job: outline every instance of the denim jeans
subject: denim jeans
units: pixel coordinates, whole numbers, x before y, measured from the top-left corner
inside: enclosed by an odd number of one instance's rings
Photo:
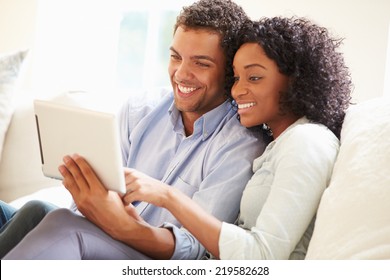
[[[50,203],[41,201],[34,200],[28,202],[22,207],[19,210],[0,200],[0,217],[1,221],[0,236],[0,258],[2,258],[14,247],[33,229],[38,225],[43,218],[51,211],[58,208],[58,207]]]
[[[8,222],[17,211],[17,209],[2,201],[0,201],[0,231],[4,225]]]

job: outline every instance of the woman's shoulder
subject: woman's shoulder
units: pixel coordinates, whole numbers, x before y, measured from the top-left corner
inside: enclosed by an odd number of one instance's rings
[[[308,140],[315,139],[324,138],[328,140],[338,141],[338,140],[334,133],[328,128],[322,124],[313,122],[305,118],[301,118],[294,124],[291,127],[286,134],[290,138],[308,139]]]
[[[292,125],[280,139],[284,147],[302,147],[303,149],[308,148],[323,147],[338,148],[340,143],[339,144],[339,139],[335,136],[333,132],[324,125],[317,123],[312,122],[306,119],[307,118],[302,118]]]

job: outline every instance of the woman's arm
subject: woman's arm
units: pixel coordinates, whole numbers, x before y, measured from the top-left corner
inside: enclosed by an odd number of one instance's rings
[[[185,228],[191,232],[213,256],[219,258],[219,248],[218,243],[222,222],[217,219],[213,216],[209,214],[190,198],[178,190],[148,176],[136,170],[125,168],[126,178],[126,183],[128,191],[123,199],[126,204],[136,201],[144,201],[165,208],[171,212]]]

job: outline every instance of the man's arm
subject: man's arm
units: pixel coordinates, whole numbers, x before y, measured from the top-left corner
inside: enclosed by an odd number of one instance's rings
[[[61,167],[64,178],[64,184],[71,193],[80,211],[90,220],[114,238],[119,240],[154,258],[161,259],[170,257],[188,259],[199,258],[203,256],[204,250],[197,239],[188,232],[175,226],[153,227],[144,222],[133,220],[126,210],[119,195],[106,190],[87,163],[80,156],[74,156],[73,159],[69,158],[65,161],[65,166]],[[237,218],[242,191],[252,174],[251,168],[253,159],[264,150],[264,143],[246,133],[240,134],[236,132],[229,135],[223,135],[223,144],[210,151],[210,157],[205,158],[207,174],[199,186],[199,190],[193,196],[193,200],[208,213],[220,220],[232,223]]]
[[[59,166],[59,169],[64,178],[63,183],[65,187],[69,190],[80,212],[88,219],[95,224],[112,237],[123,242],[145,254],[157,259],[169,259],[173,253],[175,245],[174,237],[171,231],[165,228],[159,228],[150,226],[134,213],[134,209],[123,204],[122,199],[119,194],[107,190],[100,181],[88,163],[80,155],[64,156],[64,165]]]

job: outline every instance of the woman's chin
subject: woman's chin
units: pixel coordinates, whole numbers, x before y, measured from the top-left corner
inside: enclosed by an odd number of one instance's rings
[[[257,126],[257,124],[252,124],[254,123],[250,122],[240,119],[240,121],[241,125],[247,128],[249,128]]]

